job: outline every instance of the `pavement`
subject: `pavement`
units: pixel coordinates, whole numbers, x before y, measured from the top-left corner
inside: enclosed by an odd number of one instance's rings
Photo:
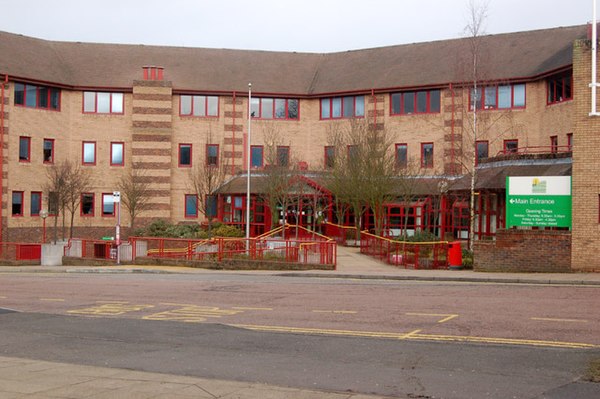
[[[108,398],[159,399],[163,398],[284,399],[365,399],[382,397],[344,392],[330,392],[233,381],[227,381],[108,368],[85,366],[0,356],[0,399],[64,399],[82,398],[97,399]],[[600,286],[600,273],[500,273],[476,272],[469,270],[414,270],[391,266],[360,254],[357,248],[338,247],[338,266],[336,271],[296,271],[292,272],[270,271],[224,271],[168,266],[134,266],[128,265],[95,267],[85,266],[0,266],[0,273],[38,272],[47,273],[232,273],[276,275],[294,277],[378,279],[395,280],[469,282],[525,284],[543,284]]]

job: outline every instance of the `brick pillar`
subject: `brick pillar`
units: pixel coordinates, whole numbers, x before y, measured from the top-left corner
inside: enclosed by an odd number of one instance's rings
[[[227,169],[227,173],[236,173],[244,168],[243,161],[243,142],[244,124],[248,114],[244,111],[247,106],[247,102],[245,103],[241,97],[235,96],[235,106],[233,97],[224,97],[223,101],[225,126],[224,129],[224,139],[222,153],[225,158],[224,162]]]
[[[462,124],[463,103],[462,88],[442,89],[441,98],[441,111],[443,112],[444,124],[444,146],[443,150],[444,170],[444,174],[451,175],[463,174],[461,163],[461,159],[463,155]]]
[[[572,184],[572,215],[572,269],[580,271],[600,271],[600,225],[599,221],[600,193],[600,183],[598,179],[600,167],[600,116],[589,116],[591,109],[591,90],[588,86],[591,80],[591,42],[587,40],[579,40],[574,43],[573,60],[573,81],[574,107],[573,111],[574,125],[572,155],[573,153]],[[598,90],[598,98],[600,101],[600,90]]]
[[[148,210],[141,214],[140,224],[144,224],[142,219],[147,218],[151,215],[151,219],[161,218],[171,220],[171,183],[172,177],[171,170],[172,150],[172,82],[160,80],[157,73],[154,80],[135,80],[133,86],[133,106],[132,121],[133,125],[132,148],[132,159],[133,167],[142,173],[142,179],[150,183],[150,188],[152,196]],[[159,77],[162,78],[162,71]]]
[[[0,151],[2,151],[2,181],[1,194],[0,198],[2,209],[2,216],[0,222],[0,228],[2,231],[1,241],[9,241],[7,226],[10,209],[8,186],[8,145],[9,141],[8,137],[9,129],[9,109],[10,105],[9,96],[11,85],[3,81],[4,91],[4,95],[1,99],[3,107],[2,124],[3,143],[1,143]]]

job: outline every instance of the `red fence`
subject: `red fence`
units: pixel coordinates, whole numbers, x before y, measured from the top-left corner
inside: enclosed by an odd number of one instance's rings
[[[0,245],[0,259],[3,260],[17,261],[40,260],[41,258],[41,244],[26,243],[22,243],[2,242]]]
[[[322,224],[325,235],[335,240],[338,244],[346,246],[350,243],[356,242],[358,236],[358,232],[356,228],[352,226],[343,226],[327,222]]]
[[[189,239],[156,238],[150,237],[130,237],[129,239],[134,249],[133,258],[144,256],[152,257],[191,260],[209,260],[220,261],[228,259],[240,259],[280,261],[296,263],[334,265],[336,264],[336,242],[330,241],[288,240],[269,238],[253,238],[249,239],[241,238],[216,238],[209,240]],[[140,245],[142,242],[146,243],[146,248]]]
[[[361,253],[375,257],[391,265],[402,266],[406,268],[423,269],[448,268],[448,242],[406,242],[396,241],[381,237],[365,232],[361,232],[361,244],[360,249]]]
[[[115,242],[110,240],[79,239],[69,239],[67,246],[64,247],[64,256],[94,259],[116,259],[116,253]]]

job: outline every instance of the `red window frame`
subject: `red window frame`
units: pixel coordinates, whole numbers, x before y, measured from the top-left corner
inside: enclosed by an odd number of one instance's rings
[[[478,140],[477,142],[476,140],[475,157],[476,155],[475,164],[478,165],[481,159],[479,155],[479,144],[485,144],[486,146],[488,156],[485,158],[489,157],[489,141],[487,140]]]
[[[178,166],[181,167],[192,167],[192,156],[193,152],[192,145],[191,143],[180,143],[178,147]],[[182,148],[187,148],[185,147],[189,147],[189,163],[187,164],[182,164],[181,160],[182,156]]]
[[[276,151],[276,160],[277,166],[284,167],[288,167],[290,164],[290,147],[288,146],[277,146]],[[286,153],[286,163],[284,166],[281,162],[281,155],[280,151],[285,151]]]
[[[408,165],[408,147],[407,143],[396,143],[395,146],[394,158],[395,160],[395,167],[398,169],[406,168]],[[400,162],[398,155],[398,149],[400,148],[404,148],[405,152],[406,158],[402,164]]]
[[[36,191],[32,191],[30,194],[30,216],[39,216],[40,212],[42,208],[42,192]],[[34,204],[37,204],[38,209],[37,213],[33,211]]]
[[[199,214],[198,209],[198,203],[199,199],[197,195],[195,194],[185,194],[184,199],[184,217],[188,219],[193,218],[198,218]],[[196,200],[196,205],[194,211],[194,213],[188,213],[188,199],[190,198],[195,198]]]
[[[24,215],[24,192],[22,191],[12,191],[11,202],[11,215],[14,217],[23,217]],[[15,198],[20,198],[20,212],[15,213]]]
[[[124,166],[125,162],[125,143],[123,142],[111,142],[110,145],[110,166]],[[121,162],[119,163],[114,163],[113,160],[113,147],[116,145],[120,145],[122,146],[121,157]]]
[[[114,92],[105,92],[87,91],[83,91],[82,94],[82,113],[87,114],[113,115],[124,115],[124,108],[125,98],[124,93]],[[110,98],[109,103],[109,112],[98,112],[98,94],[101,93],[109,94]],[[85,93],[94,93],[94,111],[85,111]],[[114,95],[121,95],[121,112],[114,112],[113,109]]]
[[[258,102],[258,109],[253,109],[253,104],[250,104],[250,110],[255,114],[251,117],[255,119],[276,120],[283,120],[298,121],[300,118],[300,100],[293,98],[257,97],[253,97],[251,102]],[[272,110],[271,117],[265,117],[263,110],[263,102],[266,100],[272,100]],[[297,116],[294,118],[290,117],[289,112],[289,105],[290,101],[297,101],[297,111],[296,109]],[[285,112],[284,117],[278,117],[276,112],[277,110],[277,101],[284,101]]]
[[[390,93],[389,109],[390,115],[394,116],[403,115],[428,114],[439,114],[441,111],[441,107],[442,97],[440,89],[435,89],[433,90],[422,90],[416,91],[402,92]],[[426,95],[426,112],[419,112],[417,108],[417,94],[425,91]],[[414,101],[413,100],[414,107],[414,111],[409,113],[404,113],[404,97],[412,94]],[[433,92],[437,92],[439,97],[439,107],[437,111],[431,111],[431,95]],[[397,95],[399,98],[399,112],[395,112],[393,107],[394,99]]]
[[[480,86],[476,89],[481,91],[481,106],[477,108],[478,111],[497,110],[522,109],[526,109],[527,95],[527,91],[526,84],[522,83],[516,83],[518,84],[496,85]],[[499,87],[504,87],[509,86],[511,90],[510,103],[510,107],[499,107],[499,94],[500,92]],[[515,86],[523,86],[524,90],[524,104],[521,106],[515,106]],[[486,98],[486,89],[491,87],[495,87],[495,106],[490,106],[486,108],[485,104]],[[469,110],[473,111],[474,104],[473,103],[473,94],[474,90],[472,87],[469,91]]]
[[[42,151],[43,149],[43,155],[42,159],[44,164],[54,164],[55,153],[54,151],[55,147],[54,145],[55,141],[54,139],[50,139],[44,138],[43,141],[43,146]],[[45,155],[46,147],[46,143],[50,143],[50,151],[51,155],[49,160],[46,159],[46,153]]]
[[[206,165],[209,166],[218,167],[219,165],[219,145],[217,144],[206,144]],[[216,148],[216,156],[212,157],[210,154],[210,149],[212,148]],[[213,162],[211,158],[216,158]]]
[[[82,165],[87,165],[91,166],[96,165],[97,150],[96,141],[83,141],[82,144]],[[85,150],[86,144],[92,144],[93,146],[93,161],[91,162],[86,162],[85,159]]]
[[[421,168],[426,169],[432,169],[434,166],[434,143],[432,142],[424,142],[426,143],[421,143]],[[426,163],[425,154],[425,146],[428,146],[431,145],[431,159],[430,164]]]
[[[573,98],[573,78],[572,71],[570,71],[547,78],[546,83],[547,81],[546,87],[547,95],[546,97],[547,101],[547,105],[550,105],[572,100]],[[570,92],[566,91],[568,86],[570,88]],[[559,91],[559,87],[558,82],[560,82],[560,94]]]
[[[518,139],[505,139],[503,143],[503,152],[504,154],[517,153],[518,151]],[[508,150],[507,145],[513,143],[517,144],[516,145],[516,148],[513,150]]]
[[[567,133],[567,140],[568,150],[571,151],[572,151],[573,141],[573,133]]]
[[[324,149],[324,168],[327,169],[331,169],[334,167],[335,159],[335,147],[333,146],[325,146]]]
[[[259,169],[264,167],[264,146],[260,145],[252,145],[251,147],[250,156],[251,164],[251,168],[255,169]],[[260,155],[260,163],[256,165],[255,165],[253,161],[253,157],[254,149],[259,149],[261,150]]]
[[[94,217],[95,213],[95,197],[94,193],[81,193],[80,202],[80,216],[83,217]],[[91,213],[84,213],[84,197],[87,196],[91,197]]]
[[[179,96],[179,116],[184,117],[207,118],[219,118],[220,112],[220,96],[202,95],[186,95],[184,94]],[[204,115],[194,115],[195,105],[196,101],[194,101],[196,97],[204,97],[205,104],[204,105]],[[217,98],[217,108],[216,115],[209,114],[209,103],[208,98]],[[190,113],[182,113],[182,107],[183,101],[181,100],[185,97],[189,97],[190,101]]]
[[[114,201],[114,198],[113,193],[102,193],[102,206],[101,213],[102,217],[115,217],[115,211],[116,205]],[[107,203],[105,199],[106,197],[110,197],[113,205],[113,208],[112,213],[105,213],[105,204]]]
[[[22,107],[31,108],[41,109],[60,112],[61,108],[61,99],[62,93],[60,89],[45,86],[41,86],[16,82],[15,85],[15,94],[14,105]],[[36,94],[36,106],[31,106],[27,105],[27,86],[35,88]],[[47,90],[47,106],[40,106],[41,91],[43,90]],[[57,93],[58,95],[56,108],[52,107],[52,93]],[[22,86],[22,103],[17,101],[18,96],[17,89]]]
[[[558,136],[556,135],[552,135],[554,136],[550,136],[550,141],[551,153],[557,153],[558,151]]]
[[[57,216],[58,214],[58,196],[57,192],[49,192],[48,195],[48,215],[51,216]]]
[[[27,136],[19,136],[19,162],[26,163],[32,162],[31,161],[31,137]],[[22,159],[21,156],[21,145],[22,143],[26,143],[27,147],[27,152],[26,157]]]
[[[356,96],[343,96],[333,97],[321,98],[320,102],[320,120],[340,119],[361,118],[365,118],[366,108],[366,103],[364,95],[360,95]],[[350,116],[345,116],[344,107],[344,99],[352,97],[353,99],[354,115]],[[363,111],[362,115],[356,115],[356,98],[363,97]],[[340,100],[340,116],[333,116],[333,100],[338,99]],[[328,101],[329,105],[329,117],[323,117],[323,111],[324,101]]]

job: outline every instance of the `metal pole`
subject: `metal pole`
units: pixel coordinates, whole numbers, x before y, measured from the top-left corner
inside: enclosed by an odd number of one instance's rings
[[[598,87],[597,78],[597,29],[596,14],[597,10],[596,3],[597,0],[593,0],[593,9],[592,32],[592,52],[591,81],[590,86],[592,91],[591,94],[591,109],[590,116],[598,116],[597,107],[597,85]]]
[[[247,146],[247,176],[246,199],[246,249],[250,248],[249,247],[250,229],[250,183],[251,161],[251,123],[252,113],[251,109],[252,95],[252,86],[250,82],[248,85],[248,123]]]

